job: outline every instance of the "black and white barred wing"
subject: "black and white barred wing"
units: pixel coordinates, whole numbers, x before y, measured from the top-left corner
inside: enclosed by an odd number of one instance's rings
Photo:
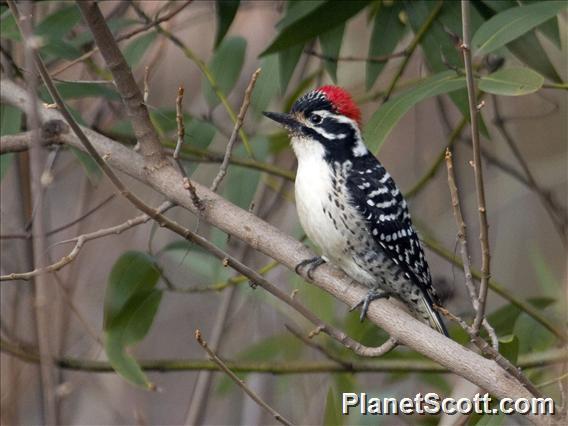
[[[349,179],[349,185],[352,200],[356,205],[366,221],[369,233],[373,236],[374,241],[386,252],[393,261],[399,265],[409,279],[422,289],[424,293],[436,301],[435,292],[431,285],[431,275],[418,237],[412,225],[406,202],[393,180],[377,160],[367,162],[367,168],[360,170],[354,170]]]

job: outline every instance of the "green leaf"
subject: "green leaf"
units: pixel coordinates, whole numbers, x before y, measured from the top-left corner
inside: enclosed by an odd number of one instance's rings
[[[282,50],[277,53],[278,58],[279,70],[279,74],[280,92],[285,93],[291,78],[296,67],[302,54],[304,49],[304,45],[297,45],[291,47],[287,49]]]
[[[139,293],[146,293],[154,289],[160,274],[156,266],[152,257],[144,253],[136,251],[127,251],[115,263],[110,274],[105,295],[104,310],[104,329],[109,330],[120,315],[130,298]]]
[[[241,37],[231,37],[225,39],[219,46],[209,64],[209,69],[215,80],[219,89],[226,95],[230,93],[239,78],[244,61],[247,43],[245,39]],[[209,82],[204,76],[202,85],[205,98],[210,106],[214,107],[220,102]]]
[[[21,124],[22,112],[16,108],[10,105],[0,104],[0,135],[6,135],[18,133],[21,129]],[[14,155],[13,153],[8,153],[0,155],[0,181],[3,179],[13,161]]]
[[[338,401],[338,393],[334,391],[333,387],[330,386],[327,395],[326,400],[326,404],[324,409],[324,413],[323,420],[322,424],[326,426],[331,425],[343,425],[343,419]]]
[[[550,60],[546,52],[538,38],[533,32],[529,32],[507,44],[507,49],[511,51],[519,60],[552,81],[561,82],[562,80]]]
[[[448,64],[459,68],[463,66],[463,59],[444,27],[454,34],[462,34],[460,1],[445,2],[436,20],[424,35],[420,44],[428,65],[433,73],[448,71]],[[420,1],[422,2],[404,2],[405,7],[413,32],[417,34],[437,6],[437,2]],[[469,120],[468,92],[464,89],[450,93],[449,97],[459,110],[463,116]],[[472,32],[482,24],[483,20],[477,11],[472,8],[471,13],[471,20]],[[485,137],[490,138],[487,129],[481,115],[478,115],[480,131]]]
[[[434,75],[425,79],[415,86],[397,97],[390,100],[381,106],[373,115],[365,128],[364,135],[367,145],[372,152],[377,152],[380,148],[393,128],[404,115],[408,111],[417,103],[429,97],[436,96],[463,88],[465,85],[465,79],[461,76],[457,76],[455,72],[451,71],[446,71]]]
[[[488,316],[488,320],[495,330],[498,336],[508,335],[513,333],[515,323],[521,312],[521,311],[516,305],[508,304],[498,309]],[[540,309],[543,309],[555,302],[554,299],[545,297],[540,297],[538,298],[533,298],[526,300],[531,304]]]
[[[536,321],[526,313],[522,312],[516,320],[513,332],[519,339],[519,354],[522,354],[538,352],[548,349],[554,345],[556,341],[555,335],[553,334],[541,324]]]
[[[478,49],[477,53],[484,54],[491,52],[501,47],[514,40],[553,17],[567,7],[567,3],[562,1],[543,1],[535,4],[511,8],[499,13],[484,23],[475,33],[472,40],[472,45]]]
[[[153,31],[137,38],[133,41],[124,49],[123,54],[128,64],[133,69],[140,61],[149,47],[151,46],[157,35],[157,32]]]
[[[217,24],[217,31],[215,41],[215,47],[218,47],[222,41],[231,25],[238,10],[240,4],[240,0],[216,0]]]
[[[519,341],[516,335],[511,335],[499,339],[499,352],[514,365],[517,363],[518,356],[519,350]]]
[[[370,3],[370,0],[355,0],[338,2],[330,0],[324,3],[320,3],[309,12],[299,14],[299,17],[292,15],[281,24],[281,29],[277,37],[265,51],[260,54],[262,56],[283,50],[299,44],[303,44],[310,40],[343,23],[363,9],[366,5]]]
[[[507,44],[507,49],[522,62],[534,70],[538,72],[550,80],[560,82],[562,81],[550,60],[540,41],[536,36],[534,31],[530,31]],[[558,32],[558,22],[556,17],[553,17],[536,28],[546,34],[560,49],[560,42]],[[485,0],[482,2],[495,12],[501,12],[518,6],[517,0]],[[483,8],[481,3],[474,3],[486,19],[492,18],[496,14],[486,8]]]
[[[278,56],[275,54],[266,56],[260,62],[261,73],[259,76],[254,89],[251,100],[251,105],[254,111],[261,112],[265,110],[271,101],[279,92],[279,84],[280,80],[279,73],[279,65]]]
[[[482,77],[479,81],[479,89],[492,94],[508,96],[516,96],[529,94],[538,91],[542,86],[544,82],[544,78],[536,72],[528,68],[509,68],[497,71],[487,76]]]
[[[339,57],[340,50],[345,28],[345,24],[340,24],[340,25],[320,35],[319,39],[323,54],[328,57],[335,58]],[[337,70],[338,60],[324,60],[324,66],[334,83],[337,83]]]
[[[123,254],[113,266],[109,278],[105,296],[104,313],[105,349],[110,362],[116,372],[133,384],[149,389],[153,387],[134,358],[126,352],[127,347],[137,343],[145,337],[152,324],[161,300],[162,293],[155,288],[160,274],[154,263],[153,257],[141,252],[130,251]]]
[[[16,41],[21,41],[21,37],[15,20],[9,9],[5,9],[2,14],[0,21],[0,37],[4,39],[8,39]]]
[[[392,53],[406,32],[406,28],[399,18],[399,14],[402,10],[402,6],[400,2],[396,2],[392,5],[388,5],[383,2],[374,18],[373,30],[371,35],[368,56],[373,57],[388,55]],[[371,88],[384,68],[387,62],[378,63],[369,61],[366,65],[366,86],[367,90]]]
[[[135,385],[144,387],[152,390],[155,386],[149,381],[136,360],[130,355],[126,351],[127,346],[131,346],[144,338],[151,326],[160,303],[162,295],[161,291],[155,289],[148,292],[137,294],[130,298],[125,306],[121,314],[115,321],[112,326],[105,331],[105,350],[110,363],[115,371],[124,378]]]
[[[55,40],[63,38],[81,19],[81,15],[79,10],[74,4],[60,9],[46,17],[37,27],[35,33],[39,36],[44,36],[51,40]]]

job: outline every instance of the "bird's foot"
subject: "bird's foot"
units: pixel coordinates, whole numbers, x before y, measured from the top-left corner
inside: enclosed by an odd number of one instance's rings
[[[362,308],[360,317],[360,321],[363,322],[366,316],[369,307],[371,302],[378,299],[386,298],[386,299],[390,298],[393,294],[389,292],[382,290],[369,290],[365,298],[363,299],[350,309],[350,312],[356,309],[362,305]]]
[[[300,275],[300,269],[305,268],[303,267],[308,266],[307,273],[307,275],[309,279],[313,279],[312,272],[327,261],[320,256],[315,257],[301,261],[295,268],[295,272]]]

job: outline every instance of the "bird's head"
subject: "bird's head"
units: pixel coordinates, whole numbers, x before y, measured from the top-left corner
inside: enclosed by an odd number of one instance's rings
[[[319,150],[329,159],[340,160],[365,155],[367,150],[362,141],[359,127],[361,119],[361,114],[359,109],[348,92],[337,86],[323,86],[307,93],[297,100],[289,113],[264,112],[265,116],[277,122],[287,130],[292,139],[292,145],[296,154],[300,158],[303,152],[312,152]]]

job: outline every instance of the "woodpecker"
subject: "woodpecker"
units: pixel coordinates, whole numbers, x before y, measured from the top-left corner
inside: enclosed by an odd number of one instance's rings
[[[343,270],[346,274],[369,289],[367,296],[352,309],[362,306],[361,321],[365,318],[370,302],[377,299],[393,297],[403,302],[415,316],[441,333],[449,335],[434,305],[439,303],[432,282],[430,271],[419,238],[414,229],[405,199],[390,175],[365,145],[360,131],[361,113],[348,92],[338,86],[323,86],[307,93],[296,101],[289,113],[264,112],[265,116],[275,121],[285,128],[289,134],[292,148],[298,160],[298,168],[295,183],[295,195],[299,220],[308,237],[322,250],[322,256],[300,262],[295,271],[306,266],[309,278],[314,269],[327,261]]]

